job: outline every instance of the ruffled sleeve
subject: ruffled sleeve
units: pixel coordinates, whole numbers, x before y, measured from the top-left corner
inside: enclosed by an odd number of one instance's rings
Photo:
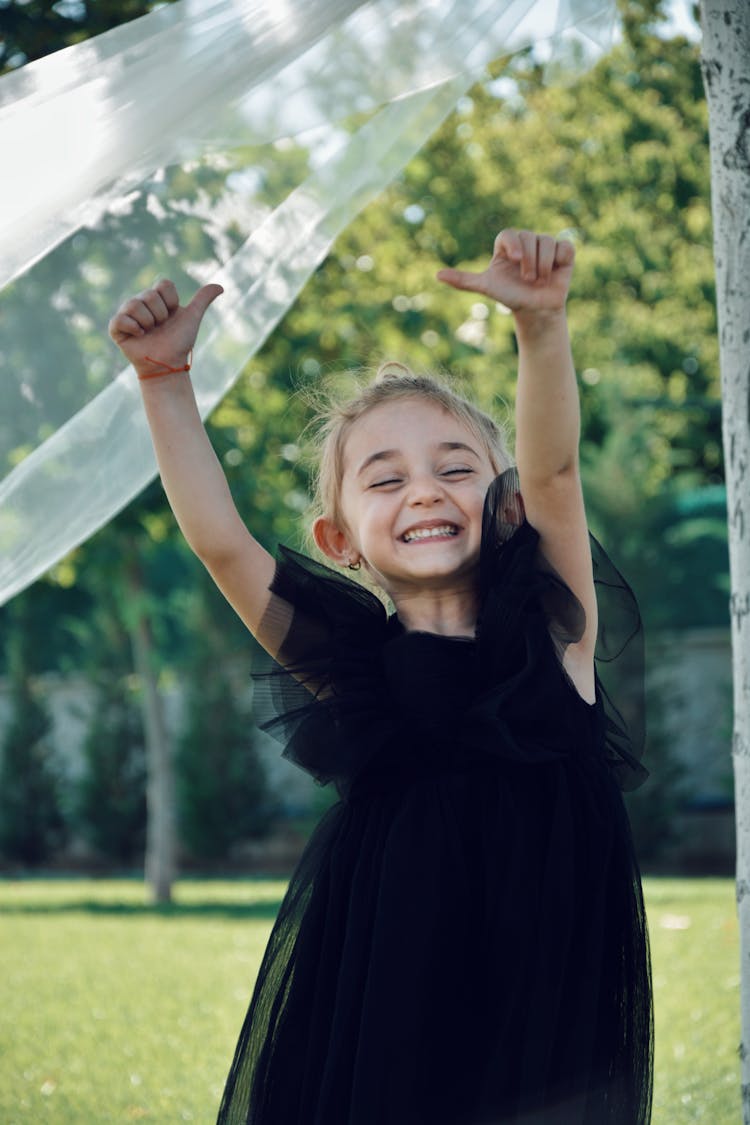
[[[644,639],[642,622],[635,594],[594,536],[589,536],[598,609],[598,632],[595,652],[596,704],[585,704],[561,666],[565,647],[581,638],[586,624],[583,606],[541,553],[538,533],[525,519],[517,470],[509,469],[492,483],[485,504],[480,579],[483,608],[477,633],[484,644],[483,666],[491,665],[495,681],[504,674],[498,663],[508,659],[501,638],[530,632],[529,618],[535,605],[545,617],[562,674],[582,708],[588,709],[595,724],[597,741],[620,788],[626,792],[638,788],[650,775],[641,762],[645,745]],[[514,619],[523,614],[527,618],[523,627],[518,627]]]
[[[284,745],[283,756],[313,776],[319,786],[335,780],[344,795],[353,776],[366,767],[382,743],[386,719],[382,716],[383,682],[381,652],[388,633],[388,617],[383,603],[365,588],[329,568],[286,547],[279,546],[271,597],[260,632],[280,639],[277,661],[263,653],[254,672],[254,710],[258,727],[272,734]],[[351,732],[358,732],[354,746]]]

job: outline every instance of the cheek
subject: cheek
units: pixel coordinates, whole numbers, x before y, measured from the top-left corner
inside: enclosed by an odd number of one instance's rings
[[[390,542],[393,534],[394,523],[398,515],[394,505],[388,502],[388,497],[384,494],[379,494],[361,509],[358,531],[360,541],[367,550],[376,553],[381,546]]]
[[[386,507],[378,497],[371,498],[366,496],[342,506],[341,516],[343,529],[350,543],[367,556],[377,550],[378,546],[388,534],[389,518]]]
[[[389,524],[391,517],[386,504],[381,503],[373,503],[368,505],[365,511],[363,511],[360,524],[360,528],[363,534],[381,535],[384,534]]]

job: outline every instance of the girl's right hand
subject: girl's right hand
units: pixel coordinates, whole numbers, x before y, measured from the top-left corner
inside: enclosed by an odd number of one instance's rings
[[[575,252],[572,242],[523,230],[519,231],[511,228],[501,232],[495,240],[492,259],[484,272],[478,273],[448,268],[439,270],[437,278],[455,288],[476,292],[499,302],[515,313],[535,313],[558,312],[564,309],[572,275]]]
[[[160,280],[152,289],[145,290],[122,304],[109,323],[109,334],[135,369],[139,376],[159,373],[165,367],[184,368],[189,354],[194,346],[202,319],[208,307],[224,290],[218,284],[209,284],[198,290],[188,305],[180,306],[176,287],[169,279]]]

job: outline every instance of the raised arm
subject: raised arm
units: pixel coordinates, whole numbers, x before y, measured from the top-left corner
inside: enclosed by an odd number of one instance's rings
[[[185,538],[234,609],[264,647],[275,656],[282,639],[260,628],[270,598],[269,587],[275,568],[273,557],[250,535],[232,500],[227,481],[201,421],[189,376],[184,369],[206,309],[222,292],[221,286],[209,285],[199,290],[187,306],[181,307],[174,284],[166,279],[123,304],[109,323],[109,334],[136,370],[164,489],[173,512]]]
[[[582,639],[566,651],[564,665],[580,694],[591,703],[594,698],[593,658],[598,622],[592,565],[579,468],[580,411],[577,386],[568,333],[565,307],[574,261],[574,248],[571,243],[525,231],[505,230],[496,238],[492,260],[485,271],[478,273],[446,269],[439,272],[437,278],[457,288],[481,293],[513,310],[519,350],[519,368],[516,401],[516,459],[526,517],[540,534],[540,545],[546,557],[582,603],[587,621]]]

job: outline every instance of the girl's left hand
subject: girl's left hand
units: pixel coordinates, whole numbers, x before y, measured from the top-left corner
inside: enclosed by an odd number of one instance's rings
[[[532,232],[510,229],[500,232],[495,241],[493,255],[488,267],[480,274],[448,268],[438,271],[437,278],[455,288],[476,292],[497,301],[513,311],[556,311],[564,308],[572,274],[575,252],[573,243]]]

